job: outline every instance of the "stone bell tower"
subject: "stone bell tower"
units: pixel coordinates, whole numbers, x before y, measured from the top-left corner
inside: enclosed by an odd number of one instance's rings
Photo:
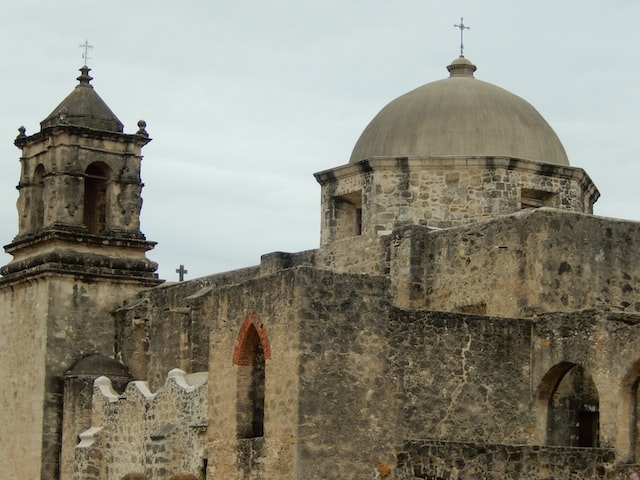
[[[0,362],[3,366],[3,385],[0,389],[0,443],[4,452],[0,457],[0,477],[47,478],[66,478],[64,460],[60,460],[63,441],[62,424],[63,376],[84,358],[97,355],[113,359],[115,331],[111,311],[126,298],[140,290],[160,283],[155,272],[157,265],[145,257],[156,243],[147,241],[140,230],[141,190],[141,148],[150,141],[142,120],[135,134],[123,134],[123,125],[92,87],[88,66],[82,66],[76,87],[41,123],[39,132],[28,136],[22,126],[14,143],[21,151],[21,173],[18,186],[18,234],[4,249],[14,258],[0,269]],[[75,442],[76,432],[64,433]]]

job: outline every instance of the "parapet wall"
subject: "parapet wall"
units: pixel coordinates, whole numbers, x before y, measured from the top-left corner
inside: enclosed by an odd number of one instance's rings
[[[144,291],[115,311],[116,333],[116,357],[120,358],[130,370],[133,377],[145,379],[153,390],[159,389],[164,383],[166,372],[176,367],[186,371],[204,371],[208,369],[209,353],[209,322],[193,319],[193,312],[199,303],[208,293],[223,285],[240,283],[260,276],[260,266],[256,266],[176,283],[166,283],[155,288]]]
[[[508,317],[529,317],[550,312],[566,312],[590,308],[613,308],[625,311],[640,311],[638,296],[640,289],[640,245],[636,240],[640,235],[640,223],[618,220],[555,209],[542,208],[528,210],[475,224],[435,231],[417,225],[394,231],[390,265],[396,305],[405,308],[440,310]]]
[[[398,464],[395,476],[396,480],[408,480],[419,478],[436,480],[481,479],[499,479],[504,480],[533,479],[556,480],[629,479],[629,473],[625,467],[614,467],[614,452],[609,449],[594,449],[559,447],[488,444],[479,444],[459,442],[423,441],[410,441],[405,444],[405,450],[398,455]]]
[[[188,375],[182,370],[174,369],[169,374],[163,387],[156,394],[150,391],[146,382],[136,381],[130,383],[121,396],[114,391],[108,378],[100,377],[95,380],[92,404],[92,421],[91,428],[82,433],[75,452],[74,480],[119,480],[126,474],[132,472],[144,472],[150,479],[166,479],[172,473],[178,471],[191,472],[197,476],[202,474],[205,463],[205,442],[207,403],[207,372]]]

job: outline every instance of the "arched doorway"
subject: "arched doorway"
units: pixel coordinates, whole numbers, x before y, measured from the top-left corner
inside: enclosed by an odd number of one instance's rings
[[[622,384],[622,408],[621,412],[624,417],[622,424],[628,422],[629,428],[628,433],[625,433],[629,441],[628,448],[628,456],[629,461],[637,461],[640,457],[640,393],[638,388],[640,384],[640,360],[636,360],[623,379]]]
[[[567,362],[562,362],[551,368],[543,379],[539,388],[539,398],[546,403],[546,441],[548,445],[577,447],[597,447],[599,443],[599,399],[597,390],[590,374],[580,365]]]
[[[237,342],[233,357],[233,362],[237,367],[237,430],[238,438],[255,438],[264,436],[265,367],[265,362],[270,356],[271,352],[266,330],[256,313],[246,316],[237,338]]]

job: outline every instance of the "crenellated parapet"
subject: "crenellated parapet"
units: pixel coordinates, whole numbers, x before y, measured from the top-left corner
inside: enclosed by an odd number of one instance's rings
[[[188,374],[178,368],[170,371],[164,384],[157,392],[152,392],[145,381],[131,381],[122,394],[118,394],[107,377],[102,376],[95,380],[92,402],[91,427],[81,434],[75,450],[75,467],[74,478],[78,480],[120,480],[125,474],[135,471],[144,471],[150,478],[159,479],[168,478],[171,473],[178,471],[187,471],[199,475],[205,464],[205,441],[207,402],[207,372]]]

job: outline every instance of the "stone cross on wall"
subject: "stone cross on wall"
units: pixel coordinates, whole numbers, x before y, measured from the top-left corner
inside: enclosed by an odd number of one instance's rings
[[[184,265],[180,264],[178,269],[176,269],[176,273],[180,274],[179,275],[179,280],[180,282],[184,281],[184,275],[188,273],[188,270],[185,269]]]

